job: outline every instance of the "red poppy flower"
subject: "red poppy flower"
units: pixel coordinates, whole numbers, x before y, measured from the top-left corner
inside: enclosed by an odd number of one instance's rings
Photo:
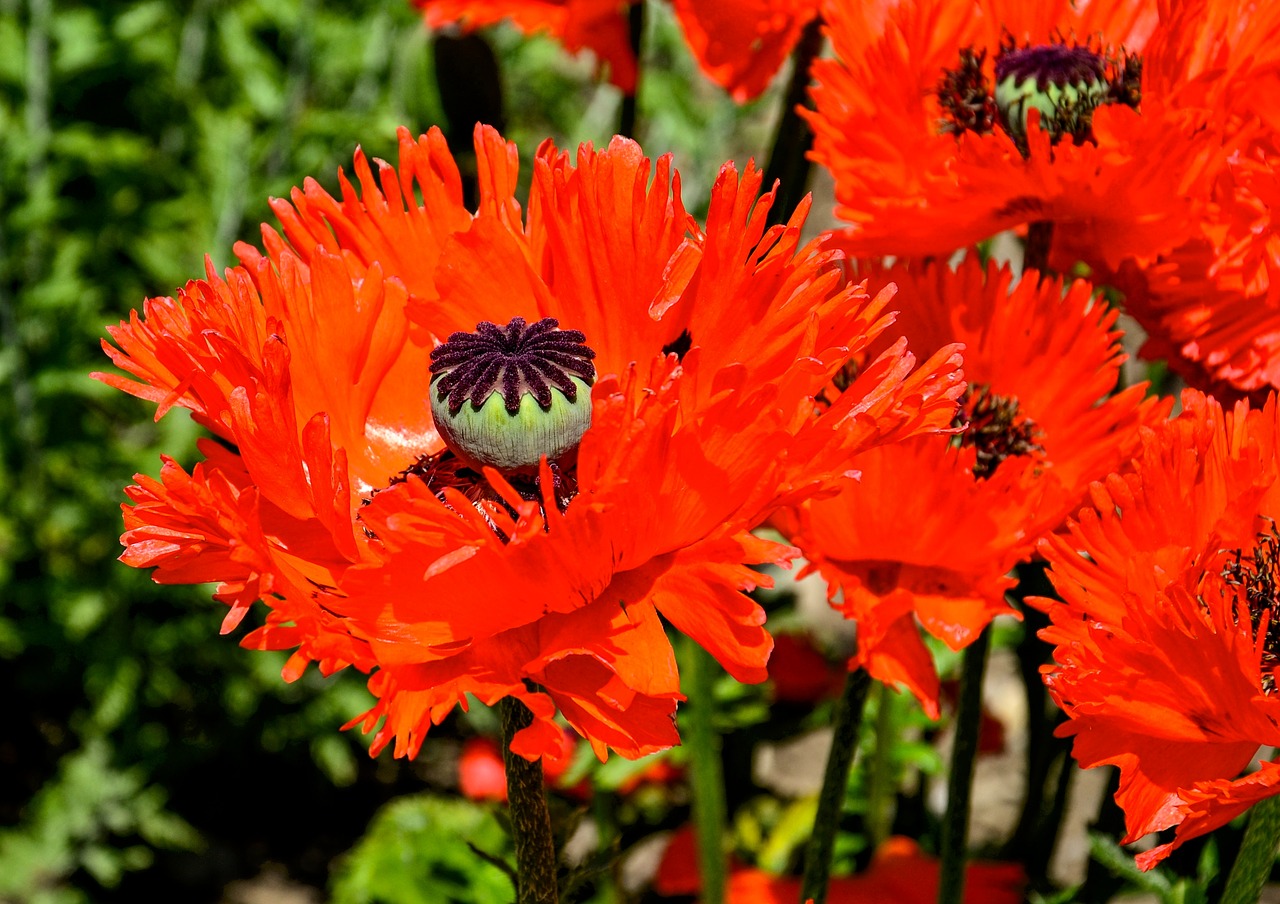
[[[507,783],[501,748],[497,741],[486,737],[472,737],[464,742],[458,761],[458,780],[460,793],[469,800],[478,801],[490,800],[505,803],[507,799]],[[552,760],[545,757],[544,767]]]
[[[527,34],[546,33],[558,39],[571,54],[590,49],[601,63],[608,64],[609,80],[627,94],[634,94],[636,82],[636,62],[631,47],[627,14],[628,3],[618,0],[411,0],[423,12],[427,26],[435,29],[455,23],[468,30],[507,20]]]
[[[789,633],[776,635],[774,649],[769,662],[769,676],[773,686],[773,698],[778,701],[792,703],[813,703],[838,696],[844,682],[844,669],[830,660],[818,650],[807,636]]]
[[[1280,207],[1280,154],[1271,142],[1259,142],[1231,160],[1213,188],[1212,201],[1194,238],[1150,263],[1129,261],[1110,280],[1125,292],[1125,305],[1150,335],[1140,354],[1147,358],[1164,360],[1191,384],[1213,392],[1221,398],[1280,388],[1280,224],[1272,213]]]
[[[914,839],[894,837],[887,840],[877,849],[867,870],[857,875],[832,878],[828,886],[827,899],[832,904],[933,904],[938,896],[940,865],[936,859],[922,852]],[[966,867],[965,901],[983,904],[1015,904],[1022,901],[1026,882],[1025,874],[1019,864],[973,862]],[[740,868],[731,871],[726,892],[727,904],[792,904],[799,899],[801,882],[799,878],[774,875],[759,869]],[[659,870],[655,888],[661,895],[695,894],[700,888],[692,831],[682,830],[673,836]]]
[[[475,801],[491,801],[506,803],[508,796],[506,774],[501,746],[495,739],[476,735],[463,742],[458,762],[458,789],[465,798]],[[544,778],[548,784],[555,785],[571,764],[573,749],[573,740],[570,736],[564,749],[558,755],[543,756]],[[590,798],[590,786],[584,782],[569,790],[575,797]]]
[[[710,78],[730,92],[734,100],[740,103],[753,99],[763,92],[795,47],[805,26],[818,16],[821,0],[673,0],[673,6],[690,48],[699,65]]]
[[[1280,699],[1276,694],[1280,625],[1276,588],[1280,572],[1280,467],[1277,463],[1277,409],[1273,395],[1261,411],[1242,403],[1226,413],[1213,398],[1187,390],[1179,418],[1146,431],[1131,470],[1094,485],[1091,504],[1070,525],[1070,535],[1050,538],[1042,545],[1061,601],[1036,600],[1053,622],[1040,636],[1055,646],[1053,663],[1045,668],[1045,681],[1054,699],[1071,718],[1059,731],[1074,738],[1074,755],[1084,768],[1113,763],[1122,773],[1116,799],[1125,812],[1129,843],[1150,832],[1177,826],[1176,839],[1137,856],[1139,867],[1150,868],[1187,840],[1222,826],[1261,798],[1280,792],[1280,763],[1270,762],[1242,776],[1261,745],[1280,745]]]
[[[996,614],[1011,612],[1003,597],[1014,565],[1033,551],[1036,537],[1055,529],[1083,497],[1089,483],[1118,465],[1137,442],[1136,425],[1166,412],[1167,406],[1143,398],[1144,386],[1134,386],[1108,399],[1123,359],[1114,325],[1117,313],[1091,301],[1091,286],[1076,280],[1064,294],[1061,280],[1039,280],[1032,270],[1014,287],[1011,272],[968,259],[954,272],[944,266],[878,271],[872,282],[891,279],[899,284],[906,313],[901,321],[912,348],[931,349],[956,341],[965,343],[966,375],[970,382],[963,413],[970,426],[960,437],[931,436],[870,450],[849,463],[862,477],[845,480],[837,496],[813,500],[780,525],[827,581],[839,609],[858,623],[857,651],[851,667],[861,665],[879,680],[909,687],[932,717],[938,717],[938,676],[917,624],[955,650],[969,645]]]
[[[947,424],[962,386],[956,349],[946,347],[918,371],[901,341],[881,353],[834,406],[815,418],[812,395],[889,325],[886,292],[873,299],[843,278],[821,241],[800,245],[803,208],[784,226],[765,228],[772,195],[759,196],[760,173],[722,168],[703,229],[686,214],[668,158],[651,163],[633,142],[618,138],[603,152],[583,145],[575,159],[546,143],[536,157],[527,215],[515,199],[517,149],[483,126],[475,131],[482,198],[476,215],[463,208],[459,174],[437,129],[416,140],[400,132],[400,169],[355,156],[360,193],[342,176],[340,201],[309,180],[289,201],[272,202],[285,234],[264,226],[265,254],[239,244],[241,267],[188,284],[177,299],[153,299],[112,332],[108,355],[133,377],[99,375],[105,382],[169,408],[181,404],[216,435],[190,474],[168,459],[159,480],[139,476],[126,509],[125,560],[170,583],[218,581],[230,632],[258,598],[271,610],[245,646],[296,650],[285,671],[293,679],[313,660],[327,673],[349,664],[368,671],[377,703],[362,721],[379,751],[394,739],[396,755],[416,755],[429,727],[471,695],[487,704],[512,695],[536,715],[512,747],[531,759],[564,747],[556,709],[603,755],[609,746],[631,758],[677,743],[671,716],[680,697],[674,659],[659,615],[704,645],[740,680],[763,681],[770,646],[762,609],[741,592],[768,581],[749,565],[790,560],[795,550],[749,534],[775,507],[822,489],[858,450]],[[553,461],[535,447],[527,469],[505,468],[457,441],[484,412],[504,444],[586,429],[579,446]],[[453,441],[446,448],[431,414],[438,403]],[[453,395],[484,388],[497,407]],[[595,382],[569,380],[566,361]],[[582,421],[583,392],[589,392],[590,428]]]
[[[831,2],[825,12],[836,58],[815,63],[814,157],[835,175],[839,217],[851,222],[847,240],[861,255],[945,253],[1007,229],[1038,221],[1055,222],[1053,258],[1063,272],[1079,259],[1115,268],[1124,258],[1149,256],[1181,244],[1200,224],[1211,181],[1226,162],[1239,135],[1258,128],[1254,110],[1274,87],[1280,32],[1280,7],[1201,0],[1171,5],[1145,0],[1026,3],[1009,0],[906,0],[883,7]]]

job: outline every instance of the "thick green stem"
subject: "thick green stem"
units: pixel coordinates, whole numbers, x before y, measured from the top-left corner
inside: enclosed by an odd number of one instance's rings
[[[545,793],[541,760],[531,762],[510,751],[511,740],[518,731],[532,724],[532,713],[520,700],[508,697],[500,702],[503,737],[503,754],[508,790],[508,801],[517,866],[517,904],[558,904],[557,861]]]
[[[623,95],[619,117],[618,134],[630,138],[635,138],[638,98],[642,68],[642,49],[644,26],[644,0],[639,0],[630,5],[628,12],[629,38],[636,69],[636,80],[632,93]]]
[[[1259,900],[1263,886],[1269,877],[1276,859],[1277,849],[1280,845],[1280,797],[1273,796],[1259,802],[1252,807],[1241,848],[1234,864],[1222,898],[1222,904],[1256,904]]]
[[[886,685],[878,684],[875,691],[876,706],[875,741],[871,761],[867,770],[867,809],[866,824],[873,848],[877,847],[888,837],[892,823],[893,813],[891,802],[893,797],[893,767],[891,755],[897,736],[894,701],[895,692]]]
[[[815,18],[805,28],[792,55],[793,67],[764,178],[764,187],[769,190],[777,180],[780,184],[775,202],[769,212],[769,223],[785,223],[808,190],[811,165],[807,155],[812,145],[813,135],[806,120],[799,114],[799,108],[807,103],[811,64],[821,51],[823,42],[820,18]]]
[[[836,704],[833,739],[825,770],[812,837],[806,850],[800,902],[812,899],[815,904],[822,904],[826,901],[832,856],[848,781],[849,772],[857,750],[862,715],[871,680],[865,669],[860,668],[848,675],[842,694]]]
[[[726,808],[719,737],[714,726],[714,684],[718,667],[712,656],[690,640],[686,645],[684,658],[685,692],[689,700],[683,742],[688,752],[693,798],[693,815],[697,845],[703,904],[724,904],[727,872],[723,840],[725,835]]]
[[[978,748],[982,710],[982,686],[990,640],[989,627],[964,651],[962,673],[948,786],[947,809],[943,825],[938,904],[961,904],[964,895],[966,842],[970,810],[972,783]]]

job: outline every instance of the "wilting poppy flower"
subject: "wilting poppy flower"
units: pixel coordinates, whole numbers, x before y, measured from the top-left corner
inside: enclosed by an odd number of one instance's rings
[[[722,0],[673,0],[673,6],[691,51],[705,73],[728,91],[740,103],[750,100],[764,91],[796,45],[806,25],[818,16],[821,0],[743,0],[734,3]]]
[[[832,904],[933,904],[938,896],[940,869],[938,860],[922,852],[914,839],[893,836],[880,845],[864,873],[830,879],[826,900]],[[1019,864],[975,862],[966,867],[965,900],[979,904],[1015,904],[1022,901],[1026,882],[1025,874]],[[738,868],[730,874],[726,894],[727,904],[793,904],[799,899],[801,880],[795,877],[779,876],[754,868]],[[655,890],[664,895],[693,894],[700,889],[692,831],[683,830],[674,835],[667,849],[655,883]]]
[[[571,54],[588,49],[608,68],[610,81],[627,94],[634,94],[636,83],[636,62],[631,46],[627,9],[629,4],[621,0],[412,0],[413,4],[423,11],[426,23],[431,29],[456,24],[468,30],[507,20],[526,34],[545,33],[558,39]]]
[[[1116,799],[1125,812],[1129,843],[1150,832],[1177,826],[1176,839],[1137,856],[1139,867],[1149,869],[1182,843],[1221,826],[1263,798],[1280,792],[1280,762],[1263,762],[1256,771],[1246,772],[1261,745],[1280,745],[1280,698],[1276,693],[1276,670],[1280,662],[1280,528],[1280,476],[1277,411],[1274,394],[1260,411],[1243,402],[1226,413],[1213,398],[1187,390],[1179,418],[1146,431],[1131,468],[1094,486],[1091,505],[1082,510],[1066,535],[1051,537],[1042,545],[1060,601],[1035,600],[1052,618],[1041,637],[1056,647],[1043,677],[1054,699],[1071,718],[1059,731],[1074,738],[1073,753],[1082,766],[1117,765],[1122,773]]]
[[[602,757],[608,747],[633,758],[677,743],[672,714],[680,696],[674,658],[659,615],[702,644],[742,681],[762,681],[771,644],[761,608],[741,592],[768,582],[749,565],[788,561],[795,550],[749,534],[773,509],[824,488],[854,454],[871,445],[947,425],[963,384],[953,347],[917,370],[902,341],[887,347],[832,408],[815,418],[813,394],[890,325],[887,291],[872,299],[842,277],[835,252],[800,242],[803,208],[784,226],[765,228],[772,195],[759,196],[760,173],[725,165],[715,184],[704,228],[685,212],[668,158],[650,162],[633,142],[616,138],[604,152],[583,145],[575,159],[546,142],[536,156],[527,213],[516,202],[517,152],[490,128],[475,131],[481,198],[477,214],[463,208],[459,174],[437,129],[416,140],[401,131],[399,169],[355,156],[359,191],[343,176],[339,201],[311,182],[273,205],[285,234],[264,226],[265,254],[240,244],[241,266],[188,284],[177,297],[153,299],[112,332],[107,354],[132,377],[99,375],[105,382],[160,404],[158,415],[179,404],[216,435],[190,473],[167,458],[159,480],[139,476],[125,508],[124,560],[168,583],[218,581],[230,632],[259,598],[271,610],[245,646],[295,650],[285,674],[294,679],[314,660],[325,674],[349,664],[368,671],[377,703],[362,721],[377,751],[394,741],[397,755],[416,755],[429,727],[469,700],[521,699],[536,716],[511,747],[531,759],[563,749],[556,708]]]
[[[1108,473],[1136,446],[1138,423],[1162,415],[1167,408],[1143,397],[1145,386],[1134,386],[1109,398],[1124,358],[1114,326],[1118,313],[1091,299],[1091,286],[1075,280],[1064,294],[1061,280],[1042,280],[1031,270],[1013,287],[1011,271],[968,259],[954,272],[944,265],[876,271],[872,281],[895,280],[908,312],[901,320],[911,346],[930,350],[958,340],[966,344],[965,365],[969,386],[956,422],[969,424],[959,435],[918,437],[893,446],[870,450],[848,463],[861,479],[846,479],[837,496],[813,500],[777,522],[829,584],[834,604],[857,624],[857,650],[850,667],[863,666],[880,681],[903,684],[921,700],[930,716],[938,717],[938,678],[919,626],[957,650],[970,644],[995,615],[1011,611],[1003,599],[1013,566],[1032,552],[1037,537],[1056,528],[1083,497],[1089,482]]]
[[[815,63],[814,157],[835,175],[839,217],[849,221],[848,241],[861,255],[945,253],[1005,230],[1036,222],[1053,222],[1054,265],[1064,271],[1078,259],[1114,268],[1126,257],[1152,255],[1180,244],[1198,227],[1212,179],[1228,158],[1240,133],[1259,130],[1254,108],[1274,87],[1274,70],[1280,50],[1280,9],[1273,4],[1232,4],[1205,0],[1171,5],[1145,0],[1103,0],[1080,5],[1066,0],[1032,4],[1008,0],[907,0],[888,5],[831,2],[825,12],[836,58]]]
[[[1150,336],[1140,353],[1145,357],[1165,361],[1191,384],[1222,397],[1280,389],[1280,225],[1273,212],[1280,208],[1280,153],[1271,142],[1259,142],[1231,160],[1213,188],[1212,202],[1193,238],[1150,263],[1129,261],[1110,280],[1125,292],[1125,306],[1139,321]]]

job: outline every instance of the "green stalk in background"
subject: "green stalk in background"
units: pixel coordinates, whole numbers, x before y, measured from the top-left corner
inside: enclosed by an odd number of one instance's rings
[[[630,138],[636,138],[637,106],[643,68],[642,61],[642,51],[645,22],[644,0],[630,4],[628,12],[630,46],[635,60],[636,72],[636,80],[633,92],[623,96],[619,116],[618,135]]]
[[[710,655],[694,642],[684,638],[682,664],[688,716],[682,721],[684,745],[688,752],[693,801],[693,816],[698,848],[698,860],[702,886],[701,904],[724,904],[727,870],[723,840],[725,836],[726,810],[720,743],[714,724],[714,684],[719,667]]]
[[[806,121],[799,114],[798,109],[808,102],[807,92],[810,82],[810,67],[821,51],[824,43],[821,17],[816,17],[806,25],[792,55],[792,70],[764,176],[763,187],[767,190],[771,189],[775,181],[780,182],[777,199],[769,214],[769,223],[774,224],[785,222],[808,191],[811,167],[807,154],[812,146],[813,134]]]
[[[1259,901],[1263,885],[1270,876],[1280,844],[1280,797],[1271,796],[1257,803],[1251,809],[1248,823],[1239,853],[1233,866],[1222,899],[1222,904],[1255,904]]]
[[[875,690],[876,711],[875,740],[871,761],[867,768],[867,803],[866,826],[873,850],[889,837],[893,819],[894,775],[892,756],[893,746],[899,735],[893,698],[896,694],[886,685],[879,683]]]
[[[991,632],[988,626],[964,652],[959,701],[956,714],[954,739],[948,785],[947,809],[943,825],[938,904],[961,904],[964,896],[966,843],[969,820],[973,775],[977,756],[982,712],[982,689]]]
[[[825,904],[833,851],[851,766],[856,753],[863,710],[871,680],[865,669],[860,668],[848,675],[841,696],[837,702],[834,718],[832,746],[827,760],[812,837],[806,850],[800,904],[812,899],[815,904]]]

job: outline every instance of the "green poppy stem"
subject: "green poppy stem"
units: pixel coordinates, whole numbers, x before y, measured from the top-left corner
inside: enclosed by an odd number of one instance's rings
[[[635,138],[637,118],[637,107],[642,65],[641,53],[645,23],[644,8],[644,0],[639,0],[630,5],[628,12],[629,39],[636,69],[636,80],[632,94],[623,95],[619,116],[618,135],[629,138]]]
[[[725,904],[727,867],[724,846],[726,806],[719,737],[714,726],[714,687],[718,666],[710,655],[693,641],[685,641],[684,660],[685,693],[688,698],[687,717],[682,722],[684,744],[688,752],[693,799],[693,818],[698,851],[698,861],[702,887],[701,901],[705,904]]]
[[[810,67],[821,51],[823,42],[821,17],[816,17],[805,27],[792,55],[793,67],[763,182],[764,189],[769,190],[776,181],[780,182],[778,194],[769,213],[769,224],[785,223],[808,190],[812,162],[806,157],[812,145],[813,135],[806,120],[799,115],[798,108],[808,103],[807,92],[810,82]]]
[[[516,904],[558,904],[557,860],[546,799],[541,759],[531,762],[509,750],[511,741],[517,732],[532,724],[533,716],[529,709],[518,699],[507,697],[500,702],[503,740],[503,754],[507,783],[509,808],[517,866],[517,891]]]
[[[859,668],[848,675],[841,696],[836,704],[833,739],[824,774],[812,836],[806,850],[800,904],[812,899],[815,904],[825,904],[833,852],[850,771],[857,749],[863,711],[871,680],[865,669]]]
[[[885,684],[877,684],[875,691],[876,710],[875,719],[875,741],[870,763],[867,768],[867,812],[865,822],[873,850],[886,840],[889,835],[893,818],[894,772],[891,754],[897,737],[894,698],[897,693]]]
[[[964,896],[966,845],[970,811],[972,783],[978,748],[982,710],[982,686],[990,640],[990,628],[983,630],[979,636],[964,652],[948,788],[947,808],[943,825],[938,904],[961,904]]]
[[[1225,904],[1257,904],[1264,884],[1270,876],[1280,844],[1280,797],[1272,796],[1259,802],[1252,807],[1240,850],[1231,871],[1221,902]]]

